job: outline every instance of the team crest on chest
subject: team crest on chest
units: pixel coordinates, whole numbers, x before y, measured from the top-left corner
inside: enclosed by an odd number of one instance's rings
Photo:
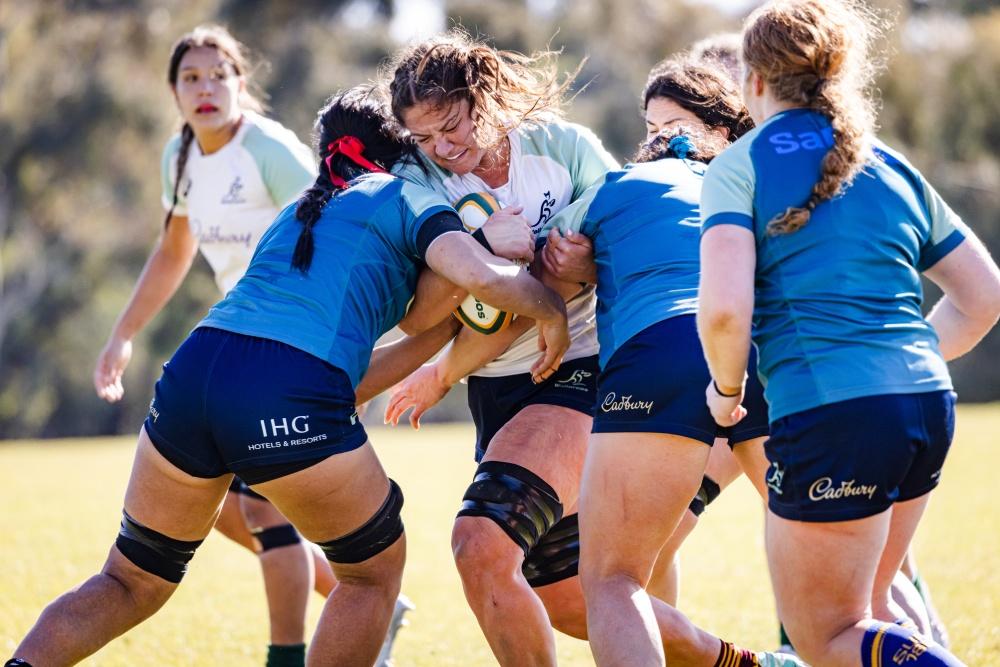
[[[221,203],[224,204],[236,204],[245,203],[245,200],[242,195],[242,191],[244,187],[241,178],[237,175],[232,182],[226,195],[222,198]]]

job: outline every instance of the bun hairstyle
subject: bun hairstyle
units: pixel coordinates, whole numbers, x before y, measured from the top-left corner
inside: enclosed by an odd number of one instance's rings
[[[679,125],[660,133],[640,146],[632,161],[637,164],[669,158],[693,160],[707,164],[715,157],[729,146],[729,142],[717,133],[698,129],[689,126]]]
[[[361,85],[333,95],[319,112],[314,128],[314,136],[320,161],[319,173],[315,182],[299,199],[294,215],[303,224],[290,264],[305,274],[311,265],[314,247],[312,229],[320,218],[322,210],[338,190],[349,188],[351,180],[367,173],[389,171],[407,149],[401,128],[390,118],[385,103],[372,85]]]
[[[169,61],[167,79],[171,89],[175,88],[178,80],[180,64],[187,52],[194,48],[205,47],[214,48],[230,65],[237,76],[247,79],[247,84],[241,92],[239,100],[240,108],[261,113],[265,112],[265,106],[259,95],[252,91],[253,87],[250,77],[252,69],[248,59],[246,47],[240,42],[223,26],[212,24],[204,24],[183,35],[173,44]],[[177,204],[181,178],[185,169],[194,135],[192,128],[186,121],[182,126],[180,145],[178,153],[171,206],[166,215],[164,222],[165,229],[169,224]]]
[[[399,51],[386,68],[381,78],[387,81],[392,113],[401,124],[404,112],[416,105],[424,103],[436,109],[442,109],[462,100],[468,101],[479,145],[485,149],[499,144],[509,130],[524,121],[549,119],[561,116],[565,95],[579,69],[560,81],[555,61],[558,53],[549,51],[535,53],[529,56],[510,51],[500,51],[460,29],[453,30]]]
[[[754,11],[748,18],[743,31],[742,55],[746,67],[761,77],[777,100],[812,109],[828,117],[833,131],[833,144],[822,161],[820,178],[803,204],[788,208],[768,223],[768,233],[772,235],[795,232],[807,223],[815,206],[840,194],[862,169],[871,154],[868,139],[874,128],[874,106],[868,92],[876,69],[871,56],[871,43],[880,31],[880,21],[857,0],[774,0]]]
[[[667,98],[694,114],[706,125],[713,128],[722,127],[728,131],[728,141],[733,142],[755,126],[745,106],[737,83],[715,64],[689,57],[681,56],[666,59],[657,64],[651,71],[643,91],[643,111],[653,98]]]

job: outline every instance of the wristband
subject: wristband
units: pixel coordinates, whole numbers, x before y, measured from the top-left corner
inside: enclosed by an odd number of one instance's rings
[[[715,379],[713,377],[712,381],[712,385],[714,390],[720,397],[731,398],[740,396],[742,390],[735,392],[737,393],[730,394],[724,393],[719,387]]]
[[[495,253],[488,241],[484,232],[481,227],[472,232],[472,237],[478,242],[491,254],[495,254]]]

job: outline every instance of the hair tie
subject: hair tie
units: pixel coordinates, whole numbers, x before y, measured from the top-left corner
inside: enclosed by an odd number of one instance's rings
[[[679,159],[687,159],[689,155],[695,152],[695,147],[691,141],[690,138],[685,135],[679,135],[672,138],[669,142],[669,148],[674,155]]]
[[[828,79],[822,77],[818,77],[814,85],[810,89],[808,93],[809,97],[812,98],[816,97],[825,84],[827,83]]]
[[[331,166],[332,158],[338,154],[343,155],[358,165],[367,169],[372,172],[385,173],[387,171],[365,158],[362,154],[365,148],[364,144],[357,137],[350,135],[343,135],[327,145],[329,153],[324,162],[328,170],[328,174],[333,185],[344,190],[349,186],[344,179],[334,173]]]

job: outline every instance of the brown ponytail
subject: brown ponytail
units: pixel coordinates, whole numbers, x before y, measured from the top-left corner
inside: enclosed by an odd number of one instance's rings
[[[870,155],[868,139],[874,128],[874,106],[868,91],[876,69],[871,58],[871,42],[880,31],[880,21],[857,0],[773,0],[750,15],[743,31],[743,58],[747,68],[761,77],[777,100],[816,110],[829,119],[833,132],[833,145],[822,160],[820,177],[806,201],[801,206],[791,206],[768,223],[768,233],[772,235],[795,232],[808,222],[815,207],[843,192],[863,168]]]

